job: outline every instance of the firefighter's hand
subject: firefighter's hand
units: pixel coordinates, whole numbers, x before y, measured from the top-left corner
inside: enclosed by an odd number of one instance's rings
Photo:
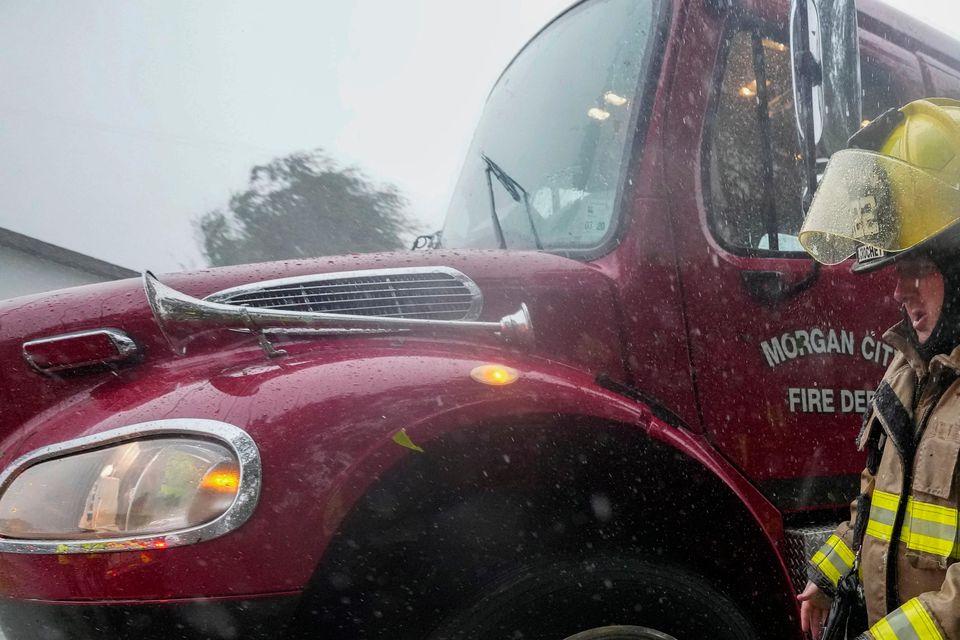
[[[831,600],[812,582],[808,582],[804,590],[797,597],[801,604],[801,624],[803,632],[815,640],[819,640],[831,606]]]

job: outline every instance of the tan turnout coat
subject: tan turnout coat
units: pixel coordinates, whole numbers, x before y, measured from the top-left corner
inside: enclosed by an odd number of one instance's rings
[[[937,355],[926,365],[909,342],[903,323],[888,331],[883,338],[899,352],[887,370],[866,417],[857,446],[879,445],[883,450],[874,474],[869,467],[862,473],[861,492],[870,498],[869,517],[861,551],[860,573],[864,586],[870,629],[864,637],[879,640],[960,640],[960,539],[958,457],[960,450],[960,346],[948,355]],[[854,501],[850,521],[842,524],[811,560],[810,578],[829,594],[837,581],[853,564],[853,528],[858,511]],[[886,559],[892,538],[898,538],[894,558]],[[891,567],[895,561],[895,580]]]

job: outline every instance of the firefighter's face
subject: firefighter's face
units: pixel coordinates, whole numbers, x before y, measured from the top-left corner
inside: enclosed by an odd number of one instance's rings
[[[933,262],[926,258],[903,259],[896,264],[897,282],[894,294],[895,300],[903,306],[921,344],[926,342],[939,320],[944,299],[944,281],[942,275]]]

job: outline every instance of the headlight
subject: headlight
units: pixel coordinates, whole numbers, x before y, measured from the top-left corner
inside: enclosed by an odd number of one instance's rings
[[[0,476],[0,551],[68,553],[173,546],[215,537],[239,526],[249,517],[259,493],[260,465],[256,446],[245,432],[228,424],[207,420],[163,420],[124,428],[42,449],[22,457]]]

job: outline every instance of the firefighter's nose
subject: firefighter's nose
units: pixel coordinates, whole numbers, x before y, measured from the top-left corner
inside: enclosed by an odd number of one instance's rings
[[[915,295],[917,288],[916,278],[903,276],[898,276],[896,280],[896,284],[893,296],[898,303],[903,303],[905,299],[907,299]]]

